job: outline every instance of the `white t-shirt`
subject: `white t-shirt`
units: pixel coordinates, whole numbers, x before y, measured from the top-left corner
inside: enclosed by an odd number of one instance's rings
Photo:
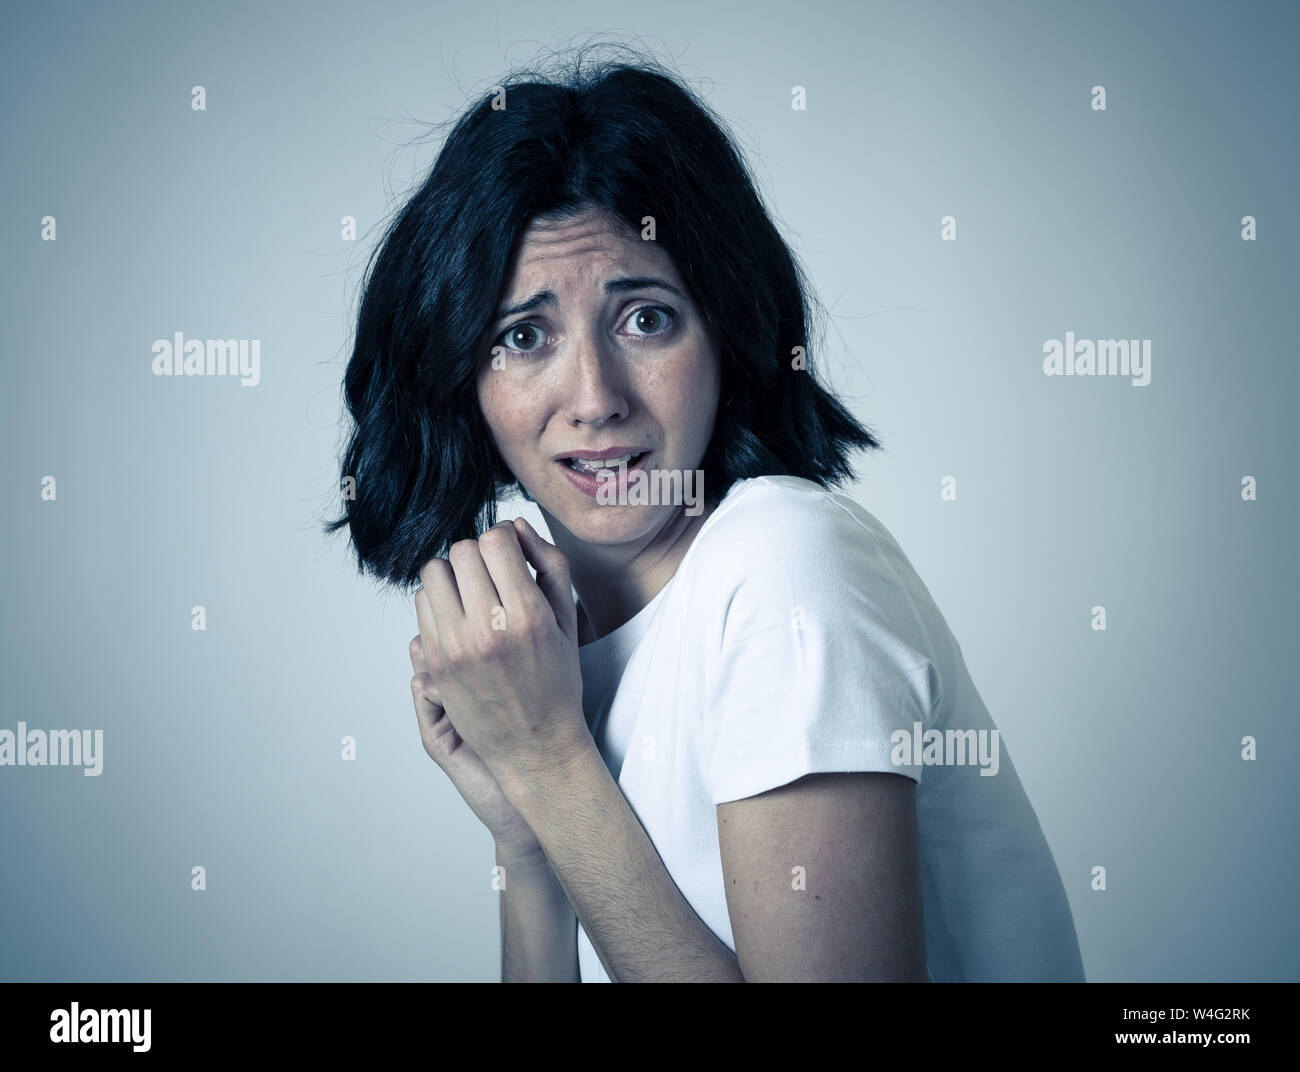
[[[613,632],[580,648],[585,714],[602,755],[681,893],[708,927],[734,952],[717,832],[716,805],[762,793],[816,772],[884,770],[915,779],[928,972],[934,981],[1082,981],[1084,976],[1072,916],[1056,865],[1006,750],[965,666],[959,647],[919,577],[885,527],[857,502],[802,478],[780,476],[738,481],[701,527],[670,582],[635,617]],[[579,966],[582,981],[610,981],[584,930],[578,925]]]

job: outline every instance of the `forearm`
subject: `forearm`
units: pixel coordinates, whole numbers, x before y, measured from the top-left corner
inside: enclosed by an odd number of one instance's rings
[[[503,882],[499,893],[502,959],[502,982],[579,982],[576,937],[577,916],[545,857],[513,859],[498,848],[496,858]]]
[[[531,826],[610,979],[623,982],[712,981],[744,982],[736,956],[696,914],[674,882],[593,744],[565,763],[536,776],[511,778],[506,793]]]

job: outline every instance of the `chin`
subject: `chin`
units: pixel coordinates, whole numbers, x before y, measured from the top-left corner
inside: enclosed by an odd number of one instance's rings
[[[672,518],[675,507],[615,505],[606,506],[592,505],[586,509],[555,511],[548,512],[576,538],[588,543],[611,546],[635,541],[653,533]]]

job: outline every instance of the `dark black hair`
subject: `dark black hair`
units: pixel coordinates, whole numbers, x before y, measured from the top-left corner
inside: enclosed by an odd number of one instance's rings
[[[370,261],[343,390],[354,426],[342,463],[345,515],[325,525],[329,534],[347,524],[361,570],[393,584],[414,586],[422,563],[496,523],[496,502],[518,484],[498,452],[477,403],[476,379],[517,239],[533,220],[596,206],[609,211],[640,233],[647,215],[719,346],[721,390],[713,437],[699,466],[708,476],[710,502],[718,502],[736,480],[763,475],[796,475],[829,487],[854,478],[847,456],[850,449],[880,449],[880,442],[814,377],[808,324],[815,305],[802,270],[763,207],[749,171],[722,124],[692,90],[654,60],[618,58],[587,65],[581,52],[561,73],[517,72],[477,99],[455,123],[422,186],[400,209]]]

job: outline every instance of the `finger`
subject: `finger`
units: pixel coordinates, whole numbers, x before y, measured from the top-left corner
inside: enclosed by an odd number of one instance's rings
[[[418,672],[427,672],[434,675],[441,675],[443,671],[443,658],[441,640],[435,615],[429,595],[429,588],[421,588],[415,593],[415,604],[419,632],[421,665],[412,667]]]
[[[521,535],[521,548],[527,560],[537,572],[536,583],[548,601],[563,632],[576,645],[578,641],[576,606],[573,597],[568,559],[561,550],[542,538],[524,518],[517,518],[515,524],[516,531]]]
[[[439,691],[433,677],[426,672],[418,672],[412,677],[411,686],[417,712],[422,728],[431,728],[445,717],[445,710],[442,705]]]
[[[419,572],[420,581],[433,610],[449,622],[464,614],[464,607],[452,567],[446,558],[434,557],[427,561]]]
[[[477,540],[463,540],[451,546],[448,557],[463,608],[461,628],[468,626],[475,628],[492,621],[494,608],[502,606],[501,598],[484,561]]]
[[[538,615],[549,611],[549,604],[529,570],[521,545],[521,539],[514,525],[507,521],[494,526],[480,537],[479,542],[482,557],[508,616],[515,616],[531,614]]]
[[[420,630],[424,641],[425,657],[440,660],[442,656],[442,648],[440,643],[439,622],[446,629],[448,641],[452,638],[458,622],[464,621],[465,610],[452,566],[445,558],[435,557],[427,561],[419,572],[422,585],[423,600],[427,601],[427,622],[421,618]],[[421,592],[416,592],[417,618],[421,610]]]
[[[421,740],[428,755],[440,763],[454,751],[459,742],[458,736],[438,699],[437,689],[430,675],[422,672],[415,675],[410,682]]]
[[[411,641],[409,647],[413,669],[415,676],[412,681],[412,687],[416,687],[417,679],[425,679],[420,682],[422,690],[422,696],[438,708],[442,707],[440,694],[435,680],[429,670],[429,665],[424,655],[421,635],[417,634]]]

